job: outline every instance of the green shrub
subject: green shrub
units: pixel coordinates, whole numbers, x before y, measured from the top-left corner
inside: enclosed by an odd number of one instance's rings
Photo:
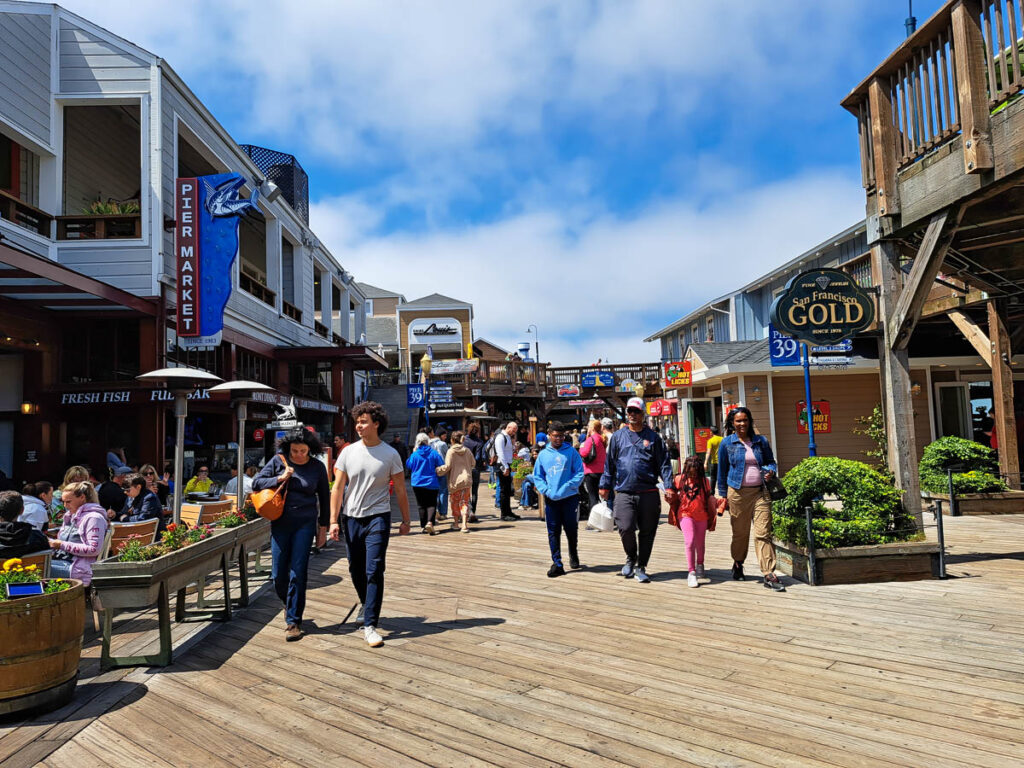
[[[829,548],[886,543],[918,538],[914,520],[903,509],[901,494],[883,474],[862,462],[830,457],[813,457],[802,461],[781,479],[789,494],[785,499],[773,503],[773,531],[776,538],[802,546],[807,545],[805,507],[812,506],[812,527],[817,548]],[[840,510],[828,509],[821,498],[827,495],[838,497],[844,507]]]
[[[963,471],[953,475],[954,493],[979,493],[1004,491],[1008,486],[994,473],[999,470],[995,453],[992,449],[979,443],[954,436],[947,436],[934,441],[924,449],[919,465],[920,483],[922,490],[937,493],[948,493],[948,483],[946,465],[951,464],[963,464]]]

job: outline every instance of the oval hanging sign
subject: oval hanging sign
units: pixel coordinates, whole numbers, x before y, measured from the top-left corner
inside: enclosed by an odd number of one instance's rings
[[[851,338],[856,334],[868,328],[874,321],[875,305],[871,296],[846,273],[836,269],[817,269],[800,273],[791,279],[783,292],[773,302],[770,313],[771,321],[778,331],[812,345],[831,345]]]

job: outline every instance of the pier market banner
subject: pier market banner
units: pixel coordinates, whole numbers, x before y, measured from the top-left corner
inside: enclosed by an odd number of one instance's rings
[[[232,287],[232,268],[239,249],[239,217],[249,210],[257,210],[258,189],[254,189],[250,199],[242,199],[239,193],[246,180],[237,172],[176,179],[176,231],[175,248],[177,260],[177,343],[181,348],[212,347],[220,344],[223,328],[223,315]]]

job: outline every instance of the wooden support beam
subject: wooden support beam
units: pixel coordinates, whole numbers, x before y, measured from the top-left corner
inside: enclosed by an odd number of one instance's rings
[[[990,339],[975,322],[966,314],[958,310],[953,310],[948,313],[949,318],[958,328],[990,368],[992,367],[992,345]]]
[[[902,287],[898,286],[892,315],[885,315],[886,334],[895,349],[905,349],[909,341],[951,243],[963,211],[962,206],[954,212],[948,208],[933,215],[929,223],[913,264],[911,271]]]
[[[970,174],[994,168],[994,161],[991,136],[991,126],[986,79],[986,63],[988,55],[981,29],[981,0],[961,0],[952,8],[951,17],[955,55],[957,91],[959,97],[958,112],[961,121],[965,171]]]
[[[992,349],[991,353],[995,429],[997,435],[1000,472],[1007,478],[1011,488],[1020,489],[1021,484],[1014,398],[1013,373],[1010,363],[1012,356],[1008,334],[995,300],[989,300],[988,305],[988,323]]]
[[[903,491],[903,504],[908,513],[914,517],[919,530],[923,530],[923,522],[917,462],[913,405],[910,391],[911,381],[909,354],[906,349],[896,349],[890,334],[893,326],[886,322],[883,335],[879,340],[879,355],[881,383],[888,448],[888,465],[894,476],[896,487]],[[891,316],[900,292],[901,273],[899,248],[894,241],[884,240],[872,245],[872,258],[881,277],[879,284],[879,310],[882,317]]]
[[[926,301],[921,312],[921,319],[949,313],[951,310],[960,309],[984,302],[989,298],[988,292],[973,290],[963,295],[950,296]]]
[[[877,209],[880,216],[892,216],[898,214],[900,210],[897,182],[897,159],[896,136],[891,99],[891,89],[888,81],[876,77],[871,82],[868,90],[871,120],[872,144],[874,156]]]

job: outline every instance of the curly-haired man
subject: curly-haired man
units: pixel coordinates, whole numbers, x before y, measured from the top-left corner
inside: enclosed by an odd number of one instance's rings
[[[338,540],[342,532],[340,516],[344,515],[344,535],[348,553],[350,575],[363,607],[364,638],[371,647],[381,646],[384,642],[377,630],[383,597],[385,562],[391,527],[391,513],[389,487],[392,481],[402,520],[399,529],[401,535],[408,534],[410,526],[409,508],[405,485],[404,466],[396,450],[381,440],[380,435],[387,429],[388,417],[384,408],[376,402],[366,401],[355,406],[351,412],[360,440],[344,447],[335,463],[335,482],[331,495],[331,524],[329,534],[333,540]]]

